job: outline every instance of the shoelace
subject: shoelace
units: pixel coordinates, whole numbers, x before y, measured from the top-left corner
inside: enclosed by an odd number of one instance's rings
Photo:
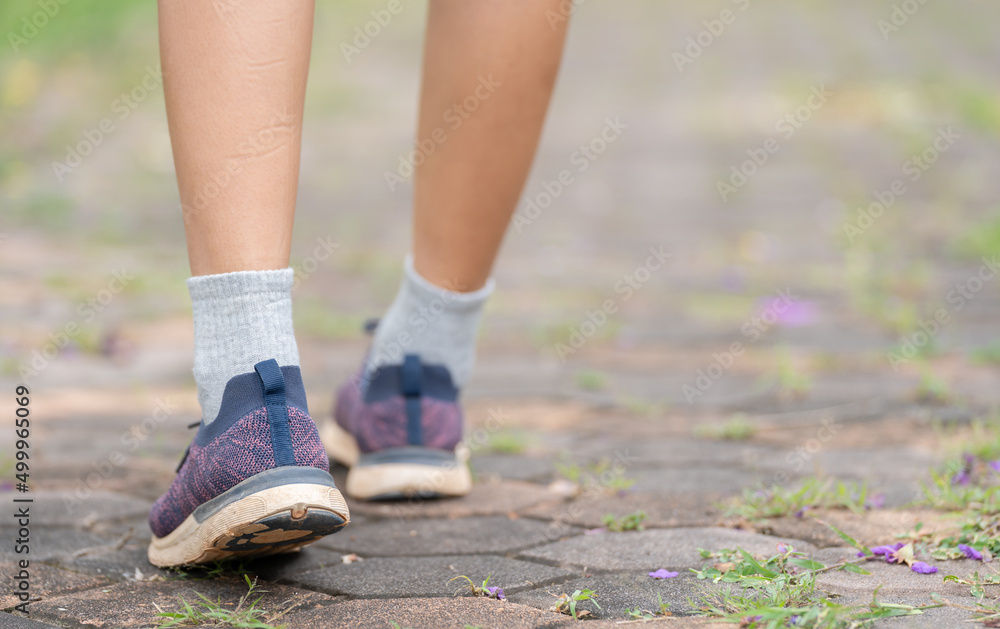
[[[178,473],[187,459],[190,451],[190,443],[189,443],[174,473]],[[188,429],[192,429],[197,427],[201,425],[202,420],[188,424]]]

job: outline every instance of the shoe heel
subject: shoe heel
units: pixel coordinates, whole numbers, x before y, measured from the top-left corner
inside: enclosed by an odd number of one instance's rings
[[[416,446],[404,446],[361,455],[357,463],[349,469],[345,490],[353,497],[366,500],[380,500],[406,498],[418,496],[423,498],[464,496],[471,491],[472,481],[467,462],[467,452],[461,449],[454,452]]]
[[[148,554],[150,562],[158,566],[173,566],[202,563],[221,559],[254,557],[293,551],[344,528],[349,522],[349,511],[342,495],[327,472],[313,467],[282,467],[265,471],[246,480],[200,506],[175,530],[163,538],[153,537]]]

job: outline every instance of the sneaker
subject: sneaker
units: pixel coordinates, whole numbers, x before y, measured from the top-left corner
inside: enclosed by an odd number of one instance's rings
[[[313,421],[309,415],[299,367],[281,367],[272,359],[255,364],[255,373],[240,374],[227,382],[219,415],[211,424],[198,423],[199,430],[178,467],[178,473],[167,493],[158,499],[150,511],[149,522],[153,537],[148,553],[150,563],[162,567],[204,563],[221,559],[250,557],[292,551],[342,529],[349,521],[348,507],[328,471],[329,463]]]
[[[403,365],[380,366],[367,381],[364,377],[364,369],[344,383],[338,392],[333,419],[323,425],[321,435],[330,457],[350,467],[346,484],[347,494],[363,500],[426,497],[463,496],[471,490],[471,476],[467,464],[468,454],[460,445],[464,415],[458,402],[459,392],[445,366],[423,364],[418,355],[405,355]]]

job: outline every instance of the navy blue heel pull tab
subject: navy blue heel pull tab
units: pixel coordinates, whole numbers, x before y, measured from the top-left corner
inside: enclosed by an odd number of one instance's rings
[[[401,389],[405,400],[407,420],[407,436],[409,444],[417,446],[423,445],[423,436],[421,412],[421,403],[422,385],[421,381],[422,371],[421,362],[419,356],[412,354],[406,354],[400,370]]]
[[[283,375],[277,361],[272,359],[257,363],[254,367],[261,381],[271,434],[271,439],[276,466],[292,466],[296,465],[290,432],[288,410],[286,402],[285,383]]]

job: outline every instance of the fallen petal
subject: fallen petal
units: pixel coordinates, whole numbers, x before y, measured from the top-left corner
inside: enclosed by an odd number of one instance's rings
[[[905,544],[901,542],[892,545],[888,545],[876,546],[871,549],[873,554],[876,555],[882,556],[884,555],[888,557],[890,554],[895,552],[901,549]]]
[[[913,571],[922,574],[928,574],[935,573],[938,571],[937,567],[933,566],[921,561],[917,561],[912,564],[911,569]]]
[[[981,561],[983,560],[983,554],[977,550],[965,544],[959,544],[957,548],[967,556],[965,557]]]
[[[653,578],[671,578],[676,577],[680,574],[677,572],[671,572],[664,569],[660,569],[654,572],[649,572],[648,575]]]

